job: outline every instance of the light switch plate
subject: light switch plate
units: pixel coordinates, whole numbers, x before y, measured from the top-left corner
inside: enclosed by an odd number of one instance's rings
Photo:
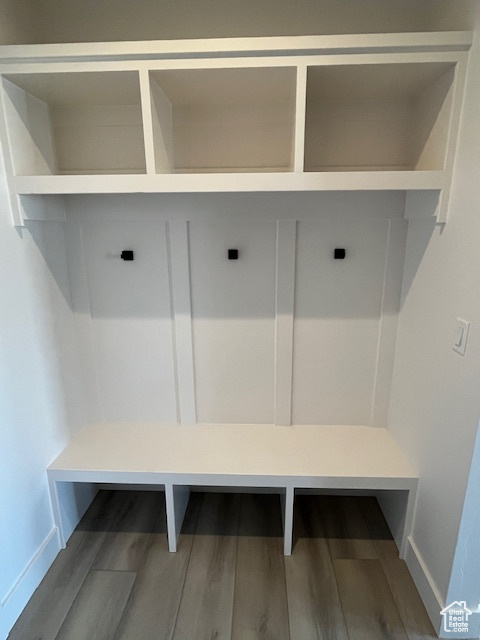
[[[469,330],[470,322],[464,320],[458,317],[455,330],[454,339],[453,350],[463,356],[465,353]]]

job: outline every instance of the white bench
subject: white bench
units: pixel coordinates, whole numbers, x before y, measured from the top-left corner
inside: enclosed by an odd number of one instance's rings
[[[85,427],[47,469],[54,513],[63,548],[67,537],[63,519],[62,496],[58,483],[113,483],[163,486],[165,490],[169,550],[175,551],[192,486],[277,488],[282,498],[284,529],[284,551],[287,556],[292,553],[294,497],[297,489],[400,490],[408,492],[403,541],[409,533],[418,479],[405,456],[387,429],[362,426],[327,426],[211,425],[197,424],[191,426],[99,423]]]

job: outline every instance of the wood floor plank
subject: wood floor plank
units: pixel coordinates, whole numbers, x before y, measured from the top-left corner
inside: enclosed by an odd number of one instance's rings
[[[337,582],[350,640],[407,640],[404,628],[379,560],[339,559],[333,561]]]
[[[232,633],[232,640],[290,640],[283,549],[283,536],[279,496],[273,495],[243,494],[238,544],[234,607]]]
[[[88,519],[83,519],[68,541],[66,549],[61,551],[16,623],[9,636],[10,640],[51,640],[55,638],[92,566],[113,521],[113,516],[121,503],[118,497],[109,502],[108,516],[104,518],[104,511],[100,506],[97,512],[93,506]],[[99,495],[97,501],[102,502],[104,496]]]
[[[163,492],[149,491],[138,492],[129,490],[125,495],[125,500],[98,554],[93,569],[98,570],[137,571],[143,559],[152,530],[164,503],[165,499]]]
[[[61,628],[56,640],[112,640],[124,610],[136,576],[136,572],[112,571],[91,571],[81,589]]]
[[[238,526],[240,511],[240,494],[225,494],[207,493],[204,497],[190,558],[173,640],[230,640],[232,620]]]
[[[368,529],[355,497],[343,496],[321,496],[322,509],[330,552],[333,559],[377,559],[377,554]]]
[[[375,498],[363,498],[359,502],[374,542],[375,547],[409,640],[422,640],[433,639],[437,636],[416,588],[415,584],[404,561],[399,558],[398,550],[389,530],[378,503]]]
[[[77,640],[84,640],[75,630],[86,627],[89,639],[142,640],[182,640],[230,638],[229,619],[234,640],[319,640],[345,640],[331,569],[333,565],[340,599],[350,640],[432,640],[435,635],[406,566],[401,560],[376,501],[372,498],[353,498],[353,505],[344,504],[337,514],[340,524],[334,522],[334,500],[326,510],[323,497],[301,497],[296,499],[300,512],[295,529],[297,541],[292,558],[283,558],[280,500],[275,496],[226,494],[222,499],[207,496],[202,521],[198,518],[203,494],[192,494],[176,555],[167,552],[163,499],[150,511],[142,507],[146,513],[157,511],[157,519],[148,538],[133,587],[129,577],[117,588],[110,578],[92,588],[92,567],[111,526],[116,523],[110,541],[124,555],[132,542],[118,545],[120,532],[139,535],[139,519],[132,515],[132,494],[122,491],[105,491],[99,493],[69,541],[66,549],[60,553],[12,631],[9,640],[55,640],[60,631]],[[335,559],[329,565],[328,556],[332,548],[341,553],[353,553],[345,540],[336,548],[332,544],[333,534],[353,532],[357,537],[352,540],[353,552],[360,553],[357,543],[370,537],[379,559]],[[189,551],[198,546],[195,560],[187,565]],[[184,610],[174,631],[174,623],[183,602]],[[236,523],[240,511],[241,523],[237,536]],[[186,578],[191,569],[190,586],[186,587]],[[110,622],[104,625],[105,612]],[[145,531],[151,526],[144,521]]]
[[[296,498],[295,513],[296,544],[293,555],[285,558],[285,565],[291,640],[349,640],[337,587],[336,579],[329,551],[321,510],[321,504],[317,496],[300,496]]]
[[[103,489],[98,491],[97,495],[87,510],[82,519],[82,522],[89,521],[92,519],[102,518],[104,521],[109,520],[115,520],[126,499],[128,492],[117,490],[107,490]]]
[[[189,502],[176,553],[169,553],[165,517],[165,507],[160,514],[141,566],[139,570],[124,614],[117,629],[115,640],[172,640],[188,564],[203,495],[192,492]]]
[[[375,543],[381,563],[409,640],[423,640],[437,638],[437,636],[405,562],[398,557],[398,552],[394,541],[380,540]]]

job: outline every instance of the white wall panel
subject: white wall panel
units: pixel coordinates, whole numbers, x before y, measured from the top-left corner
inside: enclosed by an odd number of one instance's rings
[[[376,220],[344,220],[340,218],[323,218],[318,221],[302,221],[298,223],[293,382],[293,422],[312,424],[370,424],[375,377],[388,232],[388,222]],[[336,247],[346,248],[346,260],[333,260],[333,252]]]
[[[293,322],[292,302],[285,309],[285,300],[293,300],[297,283],[295,338],[294,422],[385,424],[393,357],[406,223],[400,219],[404,202],[403,194],[297,194],[293,197],[257,194],[150,196],[80,196],[67,198],[68,226],[83,229],[86,260],[83,266],[81,232],[69,244],[70,261],[77,255],[71,278],[90,396],[91,418],[142,419],[169,420],[178,401],[179,422],[197,422],[290,422],[291,330],[282,331]],[[170,230],[170,260],[176,358],[177,400],[174,394],[171,325],[152,348],[141,342],[147,335],[141,326],[161,326],[170,312],[165,267],[155,266],[163,275],[153,277],[149,266],[141,277],[134,276],[139,263],[123,263],[117,258],[102,259],[102,253],[116,255],[134,238],[137,246],[156,241],[151,238],[160,228],[158,259],[163,263],[165,224]],[[295,230],[295,218],[304,229],[296,247],[294,235],[276,253],[277,229]],[[167,375],[164,398],[149,388],[152,377]],[[346,262],[334,262],[330,256],[337,244],[349,250]],[[192,323],[194,365],[186,355],[192,340],[182,333]],[[227,261],[227,248],[239,248],[240,260]],[[89,244],[100,251],[95,268],[89,256]],[[138,286],[129,286],[119,277],[128,274]],[[295,250],[300,270],[295,281]],[[135,299],[129,299],[129,289],[135,289]],[[161,291],[161,305],[154,292]],[[125,349],[130,349],[127,368]]]
[[[143,421],[176,422],[176,406],[169,282],[164,222],[145,225],[128,222],[115,224],[90,222],[83,225],[84,247],[90,295],[95,364],[100,401],[105,421]],[[120,260],[120,254],[123,249],[133,249],[135,258],[133,262]]]
[[[272,222],[247,222],[226,221],[211,223],[193,222],[189,224],[190,236],[190,254],[197,416],[198,422],[211,422],[272,423],[274,418],[275,257],[276,253],[276,224]],[[227,261],[228,248],[239,248],[239,261]]]

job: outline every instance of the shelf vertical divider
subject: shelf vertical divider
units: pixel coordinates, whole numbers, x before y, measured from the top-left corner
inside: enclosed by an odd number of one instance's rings
[[[163,90],[154,77],[150,73],[149,78],[150,82],[151,110],[151,119],[153,130],[153,141],[155,161],[155,169],[156,173],[174,173],[175,166],[174,151],[174,141],[173,106],[168,97]]]
[[[147,175],[154,175],[156,170],[154,144],[152,110],[150,90],[150,82],[148,69],[140,69],[139,72],[141,103],[144,141],[146,168]]]
[[[8,135],[8,129],[6,119],[6,111],[4,102],[5,98],[3,82],[3,78],[0,77],[0,152],[2,155],[6,180],[7,190],[11,211],[12,222],[15,227],[24,227],[24,221],[20,204],[20,199],[17,193],[14,180],[14,172],[13,161],[10,148],[11,142]]]
[[[307,79],[307,65],[297,65],[297,72],[296,96],[295,117],[295,129],[294,152],[294,172],[302,173],[304,170],[305,127],[306,117],[306,101]]]

